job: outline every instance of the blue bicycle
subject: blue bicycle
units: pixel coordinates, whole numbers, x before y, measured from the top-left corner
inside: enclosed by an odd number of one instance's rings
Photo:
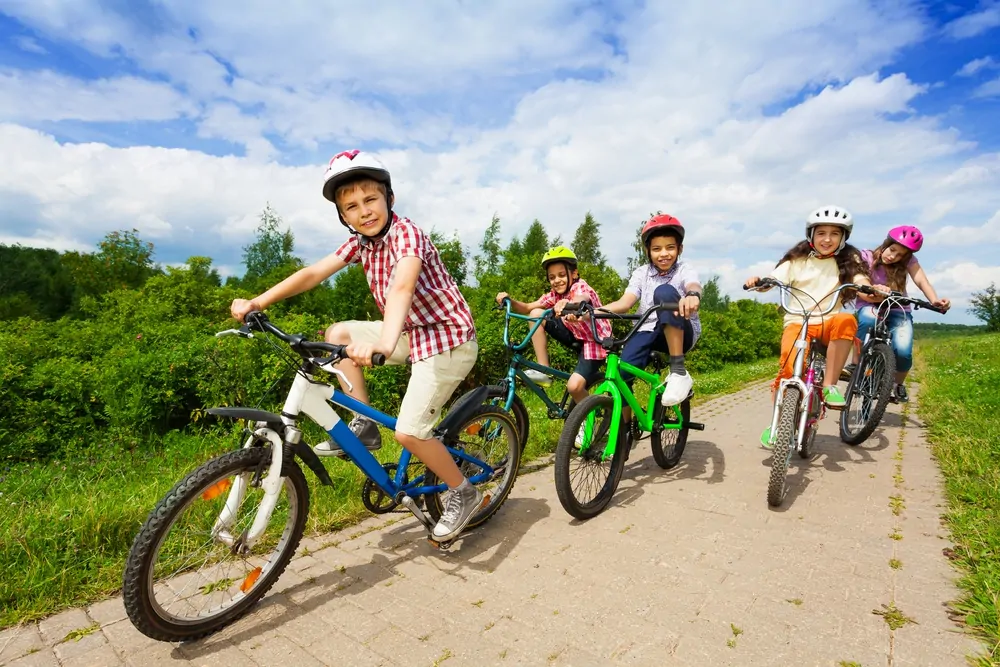
[[[243,328],[217,333],[252,338],[255,332],[270,334],[287,344],[302,359],[280,414],[239,407],[213,408],[208,413],[255,423],[242,449],[212,459],[180,480],[154,508],[134,540],[125,568],[123,586],[124,606],[132,623],[143,634],[161,641],[186,641],[209,635],[243,616],[275,583],[291,559],[304,532],[310,499],[309,486],[297,459],[301,459],[325,486],[335,484],[311,447],[305,443],[297,423],[302,414],[320,425],[367,478],[362,494],[367,507],[383,512],[402,504],[426,527],[431,545],[446,550],[453,541],[438,543],[430,531],[444,513],[441,494],[448,489],[429,469],[409,480],[411,454],[404,449],[396,463],[381,464],[337,415],[331,403],[371,418],[384,427],[395,430],[396,419],[357,401],[313,377],[319,369],[344,378],[334,365],[346,356],[344,346],[306,340],[302,335],[289,335],[277,328],[261,313],[250,313]],[[506,500],[514,484],[521,456],[515,423],[505,411],[484,404],[487,388],[481,388],[475,398],[452,409],[435,430],[465,475],[484,493],[484,500],[466,530],[486,523]],[[376,366],[386,361],[376,354]],[[423,498],[426,514],[417,502]]]

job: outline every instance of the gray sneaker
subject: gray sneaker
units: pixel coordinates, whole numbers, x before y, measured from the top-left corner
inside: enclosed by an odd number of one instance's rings
[[[349,427],[369,451],[376,451],[382,447],[382,442],[377,423],[365,417],[358,415],[350,422]],[[341,446],[334,442],[328,440],[313,447],[318,456],[343,456],[344,452]]]
[[[483,499],[483,494],[466,479],[460,486],[452,490],[447,491],[444,500],[444,511],[441,518],[432,531],[432,535],[435,540],[444,541],[451,540],[462,532],[479,509]]]

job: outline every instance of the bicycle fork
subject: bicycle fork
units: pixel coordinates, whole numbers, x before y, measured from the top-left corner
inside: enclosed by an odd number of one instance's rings
[[[250,529],[243,535],[233,535],[231,531],[237,518],[238,511],[245,498],[250,481],[248,473],[244,473],[236,477],[223,508],[212,529],[213,536],[229,547],[247,551],[253,546],[263,533],[276,506],[282,483],[283,445],[281,437],[270,428],[264,427],[257,429],[244,446],[250,448],[257,439],[266,439],[271,446],[271,460],[267,473],[262,482],[264,496],[259,506]]]

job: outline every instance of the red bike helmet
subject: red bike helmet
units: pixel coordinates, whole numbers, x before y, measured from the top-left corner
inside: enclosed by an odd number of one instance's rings
[[[915,253],[922,247],[923,241],[923,235],[917,227],[913,226],[899,226],[892,229],[888,232],[888,238]]]
[[[667,230],[671,230],[676,232],[679,238],[679,243],[683,244],[685,233],[685,229],[678,219],[668,214],[659,214],[652,217],[643,227],[641,231],[641,238],[648,251],[649,243],[649,239],[653,236],[654,232]]]

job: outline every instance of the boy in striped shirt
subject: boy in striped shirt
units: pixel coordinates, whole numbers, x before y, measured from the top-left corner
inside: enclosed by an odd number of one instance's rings
[[[476,363],[478,349],[472,313],[428,235],[406,218],[401,218],[391,211],[394,202],[389,171],[374,157],[356,150],[340,153],[331,160],[325,175],[323,196],[335,204],[341,221],[353,234],[334,253],[299,271],[251,301],[236,299],[231,308],[233,316],[239,318],[314,287],[350,264],[361,263],[374,298],[383,316],[383,322],[342,322],[327,328],[326,341],[346,345],[349,358],[338,365],[354,388],[343,387],[344,392],[367,404],[369,399],[361,366],[370,366],[373,353],[385,354],[387,364],[402,364],[412,359],[411,377],[397,417],[396,439],[449,486],[442,516],[432,532],[435,539],[446,541],[461,533],[483,501],[482,493],[468,482],[440,440],[431,435],[443,405]],[[351,429],[370,450],[381,448],[381,437],[376,423],[359,415],[351,423]],[[328,456],[343,453],[335,443],[325,442],[316,447],[317,454]]]

